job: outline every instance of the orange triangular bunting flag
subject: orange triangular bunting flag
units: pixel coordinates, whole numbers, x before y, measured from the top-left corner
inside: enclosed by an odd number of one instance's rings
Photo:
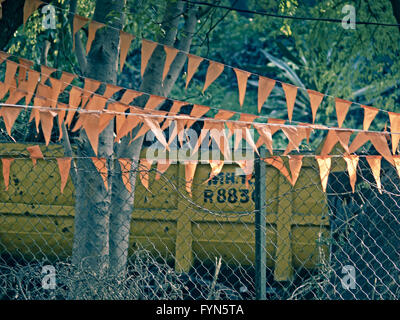
[[[115,93],[123,89],[124,88],[111,84],[107,84],[106,87],[106,89],[103,95],[106,99],[110,99]]]
[[[130,179],[130,173],[132,164],[132,160],[130,159],[128,159],[120,158],[119,161],[121,169],[122,177],[123,182],[128,192],[131,193],[132,191],[132,187]]]
[[[36,146],[27,147],[27,151],[28,151],[33,162],[34,167],[36,165],[37,159],[44,159],[44,157],[39,146],[38,145],[34,145]]]
[[[142,125],[132,141],[133,141],[146,134],[150,129],[150,128],[145,121],[144,123],[144,118],[140,116],[141,117],[138,117]],[[122,132],[122,129],[121,130]]]
[[[99,129],[99,125],[100,115],[98,114],[87,114],[87,116],[84,121],[83,127],[88,137],[88,139],[91,145],[96,156],[97,156],[98,151],[98,147],[99,135],[100,134]]]
[[[349,153],[353,153],[370,140],[370,135],[366,132],[359,132],[352,142],[349,148]]]
[[[103,158],[101,158],[91,157],[92,161],[101,177],[102,177],[104,185],[106,190],[108,190],[108,176],[107,163],[107,159]]]
[[[220,63],[213,61],[209,61],[209,65],[207,71],[205,82],[202,92],[204,93],[207,88],[218,78],[223,71],[224,69],[224,65]]]
[[[311,124],[305,123],[299,123],[299,125],[304,126],[303,129],[304,129],[306,133],[305,133],[306,135],[307,143],[309,143],[311,132],[312,134],[313,128],[309,125]]]
[[[200,118],[207,113],[210,109],[210,107],[199,105],[195,104],[194,106],[193,104],[192,112],[191,110],[190,116],[196,118]],[[186,124],[186,128],[188,129],[198,120],[187,120]]]
[[[289,166],[291,173],[291,181],[290,181],[293,187],[294,187],[299,176],[301,170],[303,157],[302,155],[293,155],[288,157],[289,161]]]
[[[51,106],[52,108],[56,108],[59,96],[61,92],[62,83],[61,80],[53,78],[50,78],[51,86],[52,84],[51,92],[51,96],[49,97]]]
[[[66,110],[59,110],[57,111],[56,111],[58,118],[59,137],[59,141],[63,138],[63,134],[62,125],[64,121],[66,113]],[[68,109],[68,105],[59,102],[57,105],[57,108],[62,109]]]
[[[372,107],[362,105],[361,107],[364,109],[364,115],[363,126],[363,130],[367,131],[369,129],[370,125],[376,116],[379,111],[380,110]]]
[[[33,96],[40,77],[40,73],[33,70],[29,70],[28,73],[28,80],[25,85],[26,90],[26,94],[25,101],[27,105],[29,105]],[[22,85],[23,87],[24,85],[24,83],[22,83],[21,86],[19,84],[18,90],[20,90]]]
[[[11,164],[14,160],[15,159],[7,158],[2,158],[2,164],[3,170],[2,168],[4,181],[5,189],[7,191],[8,191],[9,183],[10,168]]]
[[[212,179],[219,174],[222,170],[224,163],[224,161],[222,160],[210,160],[209,162],[211,169],[210,177],[203,183],[206,183]]]
[[[237,113],[233,111],[222,110],[222,109],[218,111],[218,112],[214,117],[214,119],[219,120],[227,120],[229,119]]]
[[[86,109],[86,110],[90,111],[88,110],[95,111],[93,110],[102,111],[104,108],[107,100],[103,97],[98,95],[94,95],[89,101],[87,104]],[[82,112],[84,113],[80,113],[79,117],[76,122],[74,127],[71,132],[74,132],[81,128],[81,127],[85,127],[85,123],[87,119],[91,118],[94,119],[92,114]],[[96,115],[99,116],[99,114]]]
[[[172,161],[165,159],[161,159],[163,160],[159,160],[157,164],[157,170],[155,178],[155,180],[159,180],[161,177],[161,175],[165,173],[170,166],[171,162]]]
[[[121,130],[121,129],[126,121],[125,111],[129,108],[127,105],[121,104],[117,102],[116,102],[109,104],[108,109],[109,110],[107,111],[112,112],[106,116],[105,117],[103,113],[103,117],[100,117],[100,127],[104,130],[106,127],[106,122],[110,121],[115,115],[116,120],[115,123],[115,127],[117,135],[119,135]],[[114,140],[118,142],[119,139]]]
[[[148,117],[144,117],[144,123],[147,124],[147,125],[154,134],[158,141],[168,150],[169,150],[169,147],[164,135],[160,127],[158,121],[153,118]]]
[[[186,180],[185,188],[191,198],[192,196],[192,185],[195,174],[196,169],[197,165],[197,161],[187,161],[184,163],[185,167],[185,182]]]
[[[70,91],[69,96],[69,109],[65,122],[66,126],[70,127],[71,124],[73,120],[74,115],[81,101],[82,97],[82,89],[73,86]]]
[[[4,84],[0,82],[0,99],[3,99],[11,87],[14,91],[16,87],[16,82],[15,75],[18,68],[18,64],[10,60],[6,60],[6,72],[4,80]]]
[[[180,110],[186,103],[184,102],[178,101],[174,101],[172,106],[168,114],[169,116],[173,116],[178,114]],[[161,128],[163,130],[164,130],[169,127],[172,121],[172,119],[170,118],[166,118]]]
[[[57,161],[59,169],[61,180],[61,184],[60,188],[62,194],[67,183],[71,166],[71,162],[72,158],[68,157],[69,158],[57,158]]]
[[[210,131],[210,136],[212,140],[213,141],[210,142],[215,141],[219,149],[223,154],[225,159],[230,159],[231,155],[229,146],[229,142],[226,136],[224,125],[222,122],[218,123],[214,122],[211,126]]]
[[[43,84],[44,85],[49,77],[51,76],[51,74],[57,71],[55,68],[53,68],[43,65],[41,65],[41,84]]]
[[[337,115],[338,127],[341,128],[347,114],[349,108],[352,103],[352,102],[337,98],[335,99],[336,111]]]
[[[251,74],[249,72],[234,68],[235,73],[236,73],[238,85],[239,95],[239,101],[241,107],[243,105],[246,92],[247,82],[248,79]]]
[[[39,109],[33,108],[31,111],[29,122],[30,122],[33,120],[35,120],[35,124],[37,133],[39,133],[40,116],[40,112]],[[38,106],[47,107],[48,100],[37,94],[34,99],[34,105]]]
[[[321,185],[322,185],[323,192],[326,192],[327,184],[330,170],[331,166],[331,157],[329,156],[315,156],[316,159],[319,166],[320,172]]]
[[[275,85],[276,81],[271,79],[260,76],[259,75],[258,92],[258,111],[260,114],[263,105],[269,96]]]
[[[389,163],[394,164],[393,159],[393,157],[388,146],[387,140],[384,134],[378,133],[369,133],[370,139],[372,144],[381,156],[382,155]]]
[[[58,114],[56,112],[48,111],[44,111],[40,110],[40,117],[42,129],[43,134],[45,139],[46,145],[46,147],[49,143],[50,142],[51,134],[53,126],[53,121],[54,117]]]
[[[126,90],[119,101],[120,102],[124,104],[129,105],[133,100],[142,95],[143,94],[137,91],[128,89],[129,90]]]
[[[271,131],[270,126],[263,124],[256,124],[255,122],[254,127],[257,131],[258,131],[260,135],[259,139],[256,144],[257,147],[259,147],[263,144],[265,144],[271,155],[273,154],[273,144]]]
[[[239,166],[242,170],[246,178],[245,182],[245,186],[248,190],[250,186],[249,181],[251,180],[254,169],[254,161],[252,160],[237,160],[239,161],[235,161]]]
[[[146,110],[155,110],[164,100],[165,102],[165,98],[159,96],[153,95],[151,95],[144,108]]]
[[[140,160],[139,169],[139,177],[144,187],[149,191],[149,172],[151,168],[153,161],[153,160],[142,159]]]
[[[381,182],[380,178],[381,162],[382,157],[380,156],[366,156],[366,158],[370,166],[377,185],[378,191],[382,194]]]
[[[86,107],[86,104],[90,96],[96,92],[100,86],[101,84],[101,82],[93,79],[87,78],[85,78],[84,81],[84,86],[83,90],[82,103],[81,107],[84,108]]]
[[[392,112],[388,112],[390,121],[391,128],[392,146],[392,153],[395,154],[399,143],[400,137],[400,114]]]
[[[187,88],[189,83],[191,80],[194,74],[198,68],[200,64],[204,59],[201,57],[196,56],[194,55],[188,54],[187,76],[186,81],[185,88]]]
[[[20,63],[19,69],[18,82],[19,84],[27,80],[26,78],[28,71],[34,64],[34,62],[23,58],[19,58],[19,65]]]
[[[299,147],[302,141],[302,140],[306,138],[306,132],[303,128],[297,127],[299,128],[289,126],[285,127],[284,126],[281,128],[285,135],[288,139],[289,141],[286,149],[284,153],[285,156],[294,149],[298,150],[299,152]]]
[[[321,93],[313,90],[307,90],[308,93],[310,98],[310,104],[312,112],[312,119],[313,119],[312,123],[314,123],[316,118],[316,114],[319,107],[324,97],[324,94]]]
[[[393,156],[394,165],[399,176],[400,178],[400,156],[398,155],[394,155],[396,156]]]
[[[329,154],[338,141],[338,137],[335,132],[335,130],[328,130],[328,133],[325,139],[325,141],[322,149],[320,153],[322,155],[320,156],[325,156]]]
[[[290,183],[292,184],[292,180],[285,166],[282,158],[278,156],[274,156],[272,157],[268,157],[264,159],[265,162],[273,166],[281,172],[281,174],[283,174],[289,182]]]
[[[43,2],[39,0],[25,0],[23,14],[23,24],[25,25],[29,17],[31,16],[34,11],[36,11]],[[1,4],[0,6],[1,8]]]
[[[289,121],[291,122],[292,120],[293,111],[296,99],[298,87],[288,84],[284,83],[282,83],[282,87],[285,93],[286,100],[287,104],[288,116]]]
[[[370,140],[372,144],[379,153],[381,155],[390,163],[394,165],[393,157],[388,146],[386,137],[383,133],[365,132],[360,132],[355,138],[350,146],[349,151],[351,154],[357,150],[362,146]]]
[[[74,16],[73,25],[73,36],[72,34],[73,40],[73,50],[75,50],[75,36],[78,31],[82,28],[90,21],[89,19],[79,15],[75,14]]]
[[[115,140],[116,141],[118,141],[132,131],[135,127],[139,125],[142,121],[140,118],[136,116],[128,115],[126,119],[122,124],[120,128],[117,127],[117,134]]]
[[[271,131],[271,135],[273,135],[283,127],[279,126],[283,124],[287,121],[282,119],[269,118],[268,119],[267,123],[270,124],[275,124],[271,126],[270,127]]]
[[[89,54],[93,40],[95,39],[95,35],[98,29],[99,29],[105,26],[104,24],[99,22],[95,21],[92,20],[89,25],[88,30],[88,38],[86,46],[86,54]]]
[[[134,35],[127,33],[123,31],[120,31],[120,71],[122,72],[126,59],[131,43],[135,37]]]
[[[349,153],[349,144],[350,138],[353,133],[353,131],[349,130],[335,130],[335,133],[342,147]]]
[[[99,126],[99,133],[102,133],[108,126],[111,120],[114,119],[115,115],[114,114],[106,113],[102,113],[101,115],[100,113]],[[118,141],[117,139],[116,141]]]
[[[357,167],[359,159],[359,156],[355,155],[346,155],[343,157],[347,164],[347,167],[349,176],[350,184],[352,188],[352,191],[354,194],[355,190],[355,184],[357,176],[356,175]]]
[[[76,76],[73,74],[67,72],[63,72],[61,77],[60,79],[62,84],[61,91],[64,91],[71,83],[77,76]]]
[[[166,53],[166,55],[163,72],[162,79],[164,81],[169,71],[171,65],[179,51],[175,48],[164,45],[164,49]]]
[[[147,66],[148,62],[154,51],[157,46],[157,43],[144,39],[142,39],[141,59],[141,76],[143,77],[145,70]]]
[[[22,108],[17,107],[13,107],[3,106],[0,111],[0,112],[3,117],[4,122],[5,124],[6,130],[9,136],[11,137],[11,132],[12,128],[22,109]]]

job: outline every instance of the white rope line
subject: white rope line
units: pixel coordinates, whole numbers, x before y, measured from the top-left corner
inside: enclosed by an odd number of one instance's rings
[[[400,132],[371,131],[367,130],[358,129],[338,128],[334,127],[322,126],[318,125],[314,128],[312,124],[308,125],[302,124],[295,125],[272,123],[260,123],[247,121],[237,120],[223,120],[211,118],[203,118],[195,117],[188,115],[180,114],[175,116],[140,113],[125,112],[111,111],[106,109],[102,110],[88,110],[84,109],[62,108],[56,107],[56,108],[41,106],[24,105],[14,104],[0,103],[0,106],[7,107],[12,107],[26,109],[36,109],[46,111],[71,111],[80,113],[95,114],[112,114],[117,115],[145,117],[156,118],[162,118],[174,120],[195,120],[197,121],[225,123],[227,122],[231,123],[248,125],[261,124],[268,126],[272,126],[294,128],[303,128],[317,130],[323,130],[346,131],[369,133],[384,134],[382,135],[400,134]],[[128,107],[136,107],[134,106],[127,106]],[[167,111],[164,112],[168,113]]]

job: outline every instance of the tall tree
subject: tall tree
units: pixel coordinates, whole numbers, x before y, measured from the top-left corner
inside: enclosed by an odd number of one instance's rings
[[[107,159],[106,165],[111,173],[108,177],[107,190],[91,159],[86,157],[94,156],[92,149],[85,132],[81,130],[78,146],[78,153],[76,181],[75,185],[76,193],[75,226],[73,262],[76,266],[83,263],[85,267],[90,267],[93,272],[102,274],[105,270],[110,270],[117,275],[123,275],[126,267],[129,243],[129,234],[134,201],[134,187],[131,193],[127,191],[124,185],[121,172],[126,169],[120,167],[118,158],[130,158],[133,162],[133,168],[138,167],[138,160],[143,141],[143,137],[132,142],[126,137],[119,144],[114,144],[114,134],[113,123],[108,126],[99,137],[98,157]],[[86,58],[79,37],[76,37],[76,54],[84,73],[88,77],[107,83],[115,84],[117,75],[119,40],[119,34],[118,30],[122,29],[122,13],[125,1],[97,0],[93,19],[111,26],[97,32],[91,50]],[[185,5],[183,1],[167,1],[163,21],[164,36],[157,40],[162,44],[174,46],[184,51],[189,51],[197,20],[196,13],[197,8],[189,5]],[[186,56],[181,53],[177,55],[164,82],[162,82],[162,67],[166,58],[163,46],[158,46],[154,52],[149,62],[140,87],[141,91],[159,95],[167,96],[171,90],[185,62]],[[118,19],[111,22],[106,20],[110,12],[118,13]],[[184,26],[178,42],[178,25],[183,18]],[[134,104],[143,107],[147,99],[138,99]],[[136,181],[136,172],[134,169],[131,173],[131,181]]]

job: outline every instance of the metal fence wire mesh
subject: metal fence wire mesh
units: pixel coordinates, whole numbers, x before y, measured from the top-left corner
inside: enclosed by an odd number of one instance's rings
[[[76,197],[74,185],[70,177],[62,195],[60,191],[60,179],[56,158],[46,157],[46,152],[56,154],[54,147],[45,150],[45,160],[38,160],[36,166],[23,152],[14,146],[13,152],[1,156],[18,156],[11,165],[9,190],[5,192],[4,183],[0,178],[0,298],[5,299],[158,299],[256,299],[255,208],[255,181],[265,181],[265,232],[266,272],[265,287],[267,299],[399,299],[400,295],[399,177],[395,169],[387,161],[382,161],[381,178],[383,189],[379,191],[367,161],[361,155],[358,167],[356,189],[352,193],[344,159],[334,156],[326,194],[322,192],[318,165],[314,158],[305,155],[300,176],[293,188],[278,170],[267,164],[264,176],[256,177],[255,172],[247,187],[245,177],[236,164],[225,164],[220,174],[207,182],[211,170],[209,164],[198,163],[192,187],[192,197],[186,191],[185,168],[183,163],[173,163],[164,174],[159,173],[155,162],[149,171],[139,166],[128,168],[116,166],[107,172],[107,179],[127,170],[149,177],[149,191],[145,188],[138,177],[135,184],[134,208],[130,214],[128,256],[125,276],[117,278],[110,271],[94,274],[76,266],[72,262],[78,238],[74,240]],[[93,220],[98,211],[82,215],[91,234],[104,231],[110,224],[102,226]],[[94,165],[81,174],[81,179],[88,179],[85,188],[93,188],[92,179],[99,174]],[[108,260],[107,252],[95,252],[97,247],[89,241],[84,248],[93,255],[105,255]],[[110,238],[110,247],[121,245]],[[117,252],[125,253],[126,249],[124,244]]]

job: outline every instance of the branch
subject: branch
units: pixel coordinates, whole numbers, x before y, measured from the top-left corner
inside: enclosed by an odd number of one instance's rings
[[[80,37],[78,31],[75,36],[75,52],[81,71],[82,74],[85,74],[87,66],[87,61],[85,49],[82,43],[82,41]],[[70,16],[70,20],[71,32],[73,35],[73,26],[74,14],[76,13],[77,5],[77,0],[72,0],[70,6],[70,11],[69,9]]]
[[[157,95],[162,95],[164,91],[162,85],[162,74],[165,61],[165,52],[163,46],[157,46],[152,55],[149,61],[144,74],[143,81],[139,90]],[[179,17],[176,13],[183,10],[183,5],[182,1],[169,1],[165,11],[162,27],[166,32],[165,36],[158,41],[161,43],[169,46],[173,46],[176,38],[180,16]],[[140,98],[139,98],[137,102],[139,106],[144,106],[145,100]]]
[[[392,5],[393,15],[395,16],[397,23],[399,23],[400,25],[400,1],[398,0],[390,0],[390,1]],[[400,31],[400,26],[399,29]]]
[[[166,93],[165,86],[162,86],[162,76],[163,66],[165,62],[165,54],[163,46],[158,46],[154,51],[149,61],[139,90],[157,95],[162,95]],[[162,27],[166,32],[165,36],[159,42],[169,46],[173,46],[176,39],[180,17],[176,12],[183,12],[183,1],[169,1],[164,14]],[[128,137],[121,139],[121,143],[116,146],[115,151],[118,157],[124,156],[132,158],[140,151],[143,140],[143,138],[135,140],[137,143],[129,143],[130,141]],[[177,75],[168,80],[170,83],[168,86],[168,94],[185,62],[184,57],[180,63],[180,67],[174,67],[172,63],[170,70],[176,69]],[[147,100],[146,94],[135,100],[135,105],[143,107]],[[187,40],[182,42],[181,47],[186,49],[190,48],[192,35],[186,39]],[[133,133],[133,137],[138,132],[134,130]],[[174,62],[178,59],[178,55]]]
[[[62,141],[64,149],[64,156],[67,157],[72,157],[73,155],[72,149],[69,138],[69,135],[64,122],[62,124],[62,130],[63,136]],[[72,181],[74,185],[76,185],[77,179],[77,169],[75,165],[75,163],[72,159],[71,164],[71,168],[70,172]]]
[[[183,2],[181,1],[176,2],[172,1],[168,1],[162,25],[165,30],[165,35],[162,40],[162,43],[166,45],[172,46],[176,38],[177,33],[178,29],[178,25],[180,16],[183,12]]]
[[[178,45],[178,49],[185,52],[189,52],[196,27],[197,21],[197,7],[193,6],[189,8],[188,13],[185,17],[185,22],[184,29],[182,32],[182,40],[180,40]],[[164,95],[168,95],[176,81],[186,61],[187,55],[181,52],[180,51],[171,65],[170,70],[163,84],[163,90]]]

